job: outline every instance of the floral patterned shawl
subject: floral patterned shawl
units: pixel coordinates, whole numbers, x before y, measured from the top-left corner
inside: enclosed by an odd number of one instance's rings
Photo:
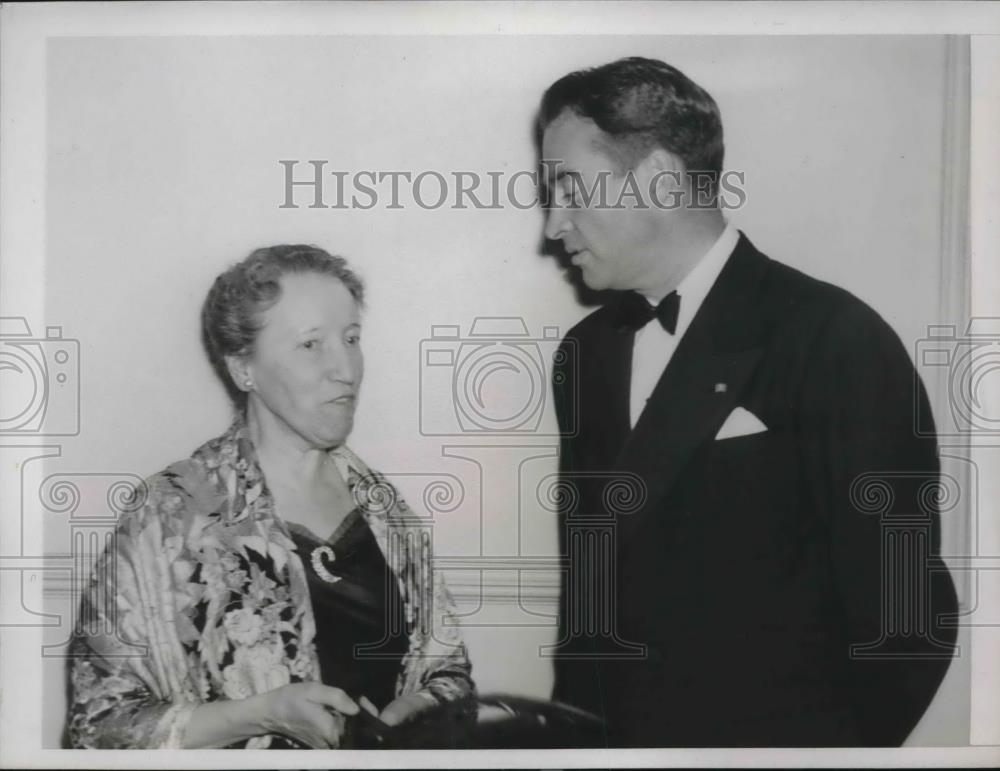
[[[245,425],[239,418],[224,435],[205,444],[190,457],[151,477],[132,512],[124,516],[113,542],[98,563],[82,601],[80,623],[71,645],[69,736],[73,747],[110,748],[180,747],[190,715],[201,702],[243,698],[298,681],[319,681],[319,666],[314,644],[315,624],[304,568],[286,527],[276,513]],[[455,622],[451,597],[431,563],[429,528],[408,507],[384,478],[368,469],[348,448],[330,451],[398,581],[411,639],[396,687],[397,695],[423,690],[440,701],[471,702],[474,691],[467,652]],[[274,737],[260,736],[245,742],[247,748],[266,748]]]

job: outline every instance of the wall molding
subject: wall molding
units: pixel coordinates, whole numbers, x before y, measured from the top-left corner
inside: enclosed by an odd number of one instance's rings
[[[443,557],[435,560],[437,569],[441,570],[456,604],[465,606],[478,604],[483,606],[506,605],[528,605],[535,611],[556,613],[561,577],[558,561],[545,558],[455,558]],[[77,601],[83,583],[75,577],[71,566],[43,571],[42,588],[44,600],[54,602]]]
[[[939,319],[939,323],[954,325],[957,337],[965,335],[971,316],[970,183],[971,111],[971,49],[969,36],[948,36],[945,41],[942,150]],[[968,492],[962,514],[943,535],[951,549],[964,554],[974,554],[976,546],[975,510],[970,498],[974,481],[970,472],[969,449],[966,443],[945,447],[941,457],[942,472],[958,480],[962,489]],[[941,366],[937,371],[935,414],[943,417],[951,414],[949,369]],[[953,573],[961,602],[970,600],[970,576],[967,570]]]
[[[970,279],[971,255],[969,250],[971,107],[970,80],[971,76],[970,43],[968,36],[948,36],[945,43],[945,63],[941,232],[941,269],[940,304],[941,318],[949,323],[962,323],[968,320],[971,310],[970,298],[971,284]]]

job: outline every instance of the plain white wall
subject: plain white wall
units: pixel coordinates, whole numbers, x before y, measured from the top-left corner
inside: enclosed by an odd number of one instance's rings
[[[553,260],[538,255],[543,215],[537,210],[309,209],[307,192],[296,194],[302,208],[285,210],[282,159],[299,159],[298,177],[308,174],[308,159],[325,159],[328,170],[516,172],[535,168],[531,121],[543,89],[567,71],[629,55],[654,56],[676,65],[715,96],[724,117],[727,168],[746,172],[748,202],[730,217],[768,255],[848,288],[879,310],[910,348],[939,317],[945,40],[937,37],[687,37],[315,37],[293,38],[64,38],[49,41],[47,107],[46,324],[58,324],[81,345],[82,428],[46,470],[149,475],[226,428],[229,406],[200,349],[197,311],[213,276],[257,246],[282,242],[311,242],[348,257],[369,285],[364,334],[367,376],[352,445],[374,466],[397,477],[414,503],[434,480],[450,474],[464,485],[462,503],[436,517],[435,548],[444,557],[552,555],[556,542],[554,520],[517,490],[518,450],[478,450],[480,465],[443,455],[444,447],[464,442],[420,435],[420,344],[437,324],[468,326],[478,316],[521,316],[533,335],[552,325],[564,332],[585,314]],[[551,685],[550,666],[536,652],[554,630],[515,608],[492,608],[466,631],[480,688],[546,696]],[[956,667],[916,739],[929,743],[964,743],[968,698],[961,667]],[[63,694],[58,659],[47,667],[47,740],[58,742]],[[513,441],[545,456],[554,421],[547,404],[540,435]],[[50,551],[66,551],[65,523],[54,517],[45,537]],[[552,452],[534,463],[532,480],[555,469]],[[478,444],[497,447],[512,442],[481,436]]]

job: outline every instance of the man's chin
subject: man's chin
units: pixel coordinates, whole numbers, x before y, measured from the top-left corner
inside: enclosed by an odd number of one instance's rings
[[[580,275],[581,281],[588,290],[600,292],[609,288],[608,282],[600,280],[599,278],[582,271]]]

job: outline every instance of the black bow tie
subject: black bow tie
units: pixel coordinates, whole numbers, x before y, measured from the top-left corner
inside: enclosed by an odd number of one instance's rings
[[[642,328],[655,317],[666,331],[671,334],[675,333],[679,313],[680,297],[676,291],[671,292],[654,308],[642,295],[633,291],[628,291],[623,294],[619,301],[617,312],[617,326],[625,330],[636,331]]]

